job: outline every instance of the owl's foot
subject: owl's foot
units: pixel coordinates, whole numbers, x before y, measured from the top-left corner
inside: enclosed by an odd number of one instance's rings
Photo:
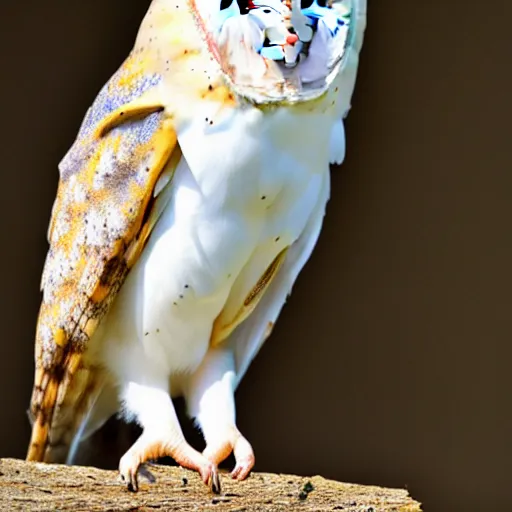
[[[152,473],[150,472],[145,464],[139,464],[137,468],[137,465],[132,462],[134,461],[123,460],[124,456],[121,460],[119,470],[120,474],[120,478],[122,482],[126,483],[128,490],[134,492],[138,492],[138,476],[141,476],[147,479],[150,483],[154,483],[156,479]]]
[[[222,441],[214,442],[210,441],[202,454],[216,465],[223,461],[233,452],[236,462],[235,467],[231,473],[232,478],[240,481],[246,479],[255,464],[255,458],[253,450],[250,444],[234,426],[229,434],[226,433]]]
[[[221,492],[220,480],[216,464],[197,451],[184,441],[178,444],[148,434],[144,432],[137,441],[123,456],[120,461],[119,468],[120,477],[130,491],[138,492],[138,475],[145,476],[151,481],[155,480],[153,476],[145,466],[146,461],[168,456],[173,458],[180,466],[197,471],[205,484],[217,495]]]
[[[231,476],[233,479],[241,481],[247,478],[255,464],[255,458],[253,453],[247,457],[242,459],[236,458],[236,463],[235,468],[231,471]]]

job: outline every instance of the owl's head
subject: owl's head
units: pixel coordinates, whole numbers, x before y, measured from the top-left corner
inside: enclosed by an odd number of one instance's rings
[[[352,42],[354,29],[353,17],[354,7],[358,0],[190,0],[205,31],[209,34],[214,46],[211,53],[219,62],[227,80],[237,93],[256,103],[274,103],[307,101],[318,97],[325,93],[342,68],[347,51]]]

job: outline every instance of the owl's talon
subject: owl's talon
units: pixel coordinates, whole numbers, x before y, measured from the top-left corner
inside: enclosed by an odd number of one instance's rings
[[[218,472],[216,468],[212,471],[210,478],[210,484],[209,486],[211,490],[214,494],[220,494],[221,492],[221,488],[220,477]]]
[[[199,472],[202,480],[210,489],[214,494],[220,494],[221,488],[220,478],[216,464],[208,462],[208,464],[199,469]]]
[[[133,492],[138,492],[139,487],[138,486],[138,479],[137,470],[130,472],[129,479],[127,486],[128,491]]]
[[[126,483],[127,490],[130,492],[138,492],[138,483],[137,472],[133,471],[129,470],[128,477],[123,477],[123,479]]]
[[[138,474],[139,470],[145,471],[144,469],[136,457],[135,457],[128,452],[125,456],[122,457],[119,466],[119,473],[121,481],[125,484],[128,491],[133,492],[138,492]]]
[[[138,492],[138,477],[140,476],[146,479],[150,483],[156,483],[156,478],[148,469],[146,464],[141,464],[137,467],[133,464],[128,467],[122,463],[120,465],[120,478],[121,482],[125,483],[128,491],[133,492]]]

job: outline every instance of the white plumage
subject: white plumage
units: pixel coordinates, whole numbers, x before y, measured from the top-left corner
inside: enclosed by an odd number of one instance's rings
[[[366,0],[354,0],[351,5],[352,34],[336,76],[331,77],[324,94],[311,101],[262,107],[255,102],[233,107],[219,108],[219,102],[207,99],[194,106],[194,114],[178,125],[177,136],[182,155],[176,168],[163,173],[155,188],[160,215],[136,264],[132,267],[109,312],[96,331],[86,357],[108,370],[109,379],[75,436],[67,461],[71,463],[80,443],[122,406],[126,418],[140,422],[144,433],[120,461],[120,474],[136,489],[138,468],[154,452],[171,454],[180,464],[199,470],[203,479],[218,488],[217,466],[233,449],[237,464],[232,476],[244,479],[255,463],[251,446],[236,427],[234,391],[271,330],[300,271],[313,250],[320,233],[330,191],[329,164],[343,162],[345,150],[344,118],[350,107],[366,19]],[[303,61],[304,78],[316,81],[336,66],[328,50],[330,36],[323,27],[311,44],[311,60]],[[185,396],[190,415],[195,417],[208,444],[204,454],[197,453],[184,439],[171,401],[176,396]],[[263,293],[247,313],[241,310],[251,296],[259,293],[258,281],[276,261],[271,281],[264,282]],[[198,1],[196,6],[206,19],[215,20],[219,11]],[[240,13],[234,1],[226,18],[231,23]],[[108,171],[109,152],[105,152],[99,179]],[[176,89],[162,92],[176,98]]]

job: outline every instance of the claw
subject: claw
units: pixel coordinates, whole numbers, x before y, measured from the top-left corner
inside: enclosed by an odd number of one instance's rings
[[[123,482],[125,482],[128,491],[133,492],[137,492],[138,490],[138,484],[137,471],[133,471],[132,469],[129,469],[126,474],[121,474],[121,478]]]
[[[217,465],[213,463],[209,463],[209,464],[199,471],[203,481],[210,489],[214,494],[220,494],[221,490],[220,476],[218,472]]]
[[[157,482],[154,476],[149,470],[146,465],[139,463],[135,457],[132,457],[127,454],[128,458],[123,457],[120,462],[119,471],[120,480],[126,485],[128,491],[133,492],[138,492],[139,486],[138,479],[139,475],[146,479],[151,483]]]
[[[217,469],[214,469],[211,474],[210,479],[209,487],[214,494],[220,494],[221,492],[221,488],[220,477],[218,472]]]

